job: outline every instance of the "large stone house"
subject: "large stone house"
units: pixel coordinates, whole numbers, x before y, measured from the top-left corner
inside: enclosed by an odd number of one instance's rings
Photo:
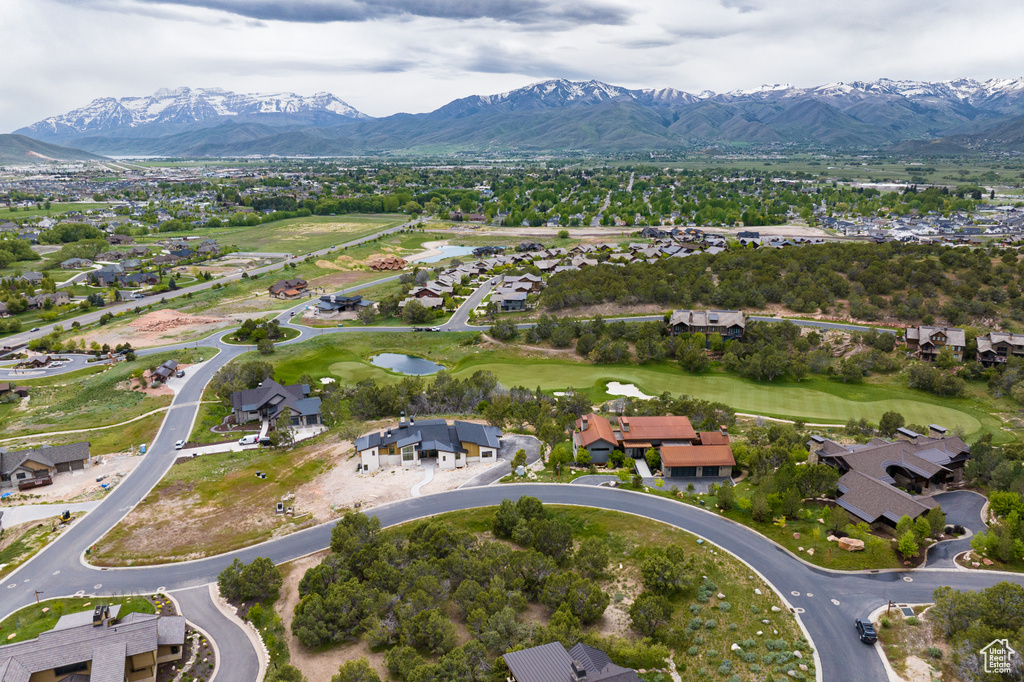
[[[86,680],[110,682],[155,682],[160,665],[183,659],[186,624],[183,616],[161,616],[136,612],[119,619],[120,605],[100,605],[94,609],[61,616],[53,628],[33,639],[0,646],[0,679],[21,682],[60,680],[77,682]]]
[[[422,459],[436,458],[438,469],[460,468],[476,461],[488,463],[495,462],[503,433],[496,427],[455,420],[451,425],[445,419],[432,419],[417,421],[411,416],[407,422],[403,417],[397,428],[390,428],[382,432],[371,433],[356,439],[355,448],[360,457],[362,470],[371,472],[385,466],[419,466]]]
[[[712,333],[720,334],[724,339],[741,339],[745,332],[745,318],[742,312],[717,310],[703,311],[677,310],[672,313],[668,324],[673,334],[701,332],[705,334]]]
[[[915,518],[937,506],[930,497],[910,494],[899,488],[927,493],[937,492],[962,481],[964,466],[971,456],[969,447],[959,437],[947,436],[944,428],[931,424],[928,437],[903,428],[897,432],[897,441],[875,439],[865,444],[840,444],[820,436],[813,436],[807,445],[810,451],[809,462],[829,464],[840,472],[838,504],[863,522],[893,526],[905,515]]]
[[[1024,358],[1024,335],[1002,332],[990,332],[986,335],[977,338],[977,358],[984,366],[989,367],[1005,363],[1008,357]]]
[[[53,446],[43,446],[36,449],[27,449],[7,452],[0,448],[0,488],[19,486],[32,487],[49,484],[57,473],[67,472],[86,469],[90,466],[89,441]]]
[[[649,449],[654,449],[660,454],[662,476],[673,478],[708,477],[729,477],[735,462],[728,435],[724,427],[719,431],[695,432],[686,416],[633,417],[621,416],[617,418],[617,428],[602,416],[592,413],[578,419],[572,437],[574,457],[581,447],[586,449],[593,463],[600,464],[607,463],[612,450],[621,450],[625,455],[641,461]]]
[[[238,425],[254,421],[268,421],[274,426],[286,407],[290,413],[289,426],[313,426],[321,424],[320,406],[322,401],[317,397],[310,397],[310,387],[306,384],[297,384],[284,386],[271,379],[267,379],[257,388],[231,393],[230,400],[233,414]]]
[[[302,295],[308,287],[307,281],[300,278],[293,279],[279,280],[270,286],[268,289],[270,296],[281,299],[287,299],[296,298]]]
[[[963,329],[949,327],[920,326],[906,328],[905,335],[905,341],[908,351],[916,355],[923,361],[934,362],[943,347],[949,347],[955,360],[962,361],[966,344],[965,333]]]

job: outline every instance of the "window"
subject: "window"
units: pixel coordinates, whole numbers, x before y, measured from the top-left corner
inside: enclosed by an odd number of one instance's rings
[[[179,654],[180,652],[180,647],[177,645],[171,645],[170,650],[170,654],[175,655]]]
[[[83,672],[88,670],[88,661],[85,661],[77,663],[71,664],[54,668],[54,675],[57,676],[70,674],[78,672]]]
[[[20,479],[24,479],[27,478],[27,474],[24,472],[20,472],[16,474],[16,478],[20,480]]]
[[[403,461],[413,461],[415,458],[414,446],[409,445],[402,448],[401,452]]]
[[[716,466],[703,466],[703,476],[719,476],[719,471],[720,467]]]

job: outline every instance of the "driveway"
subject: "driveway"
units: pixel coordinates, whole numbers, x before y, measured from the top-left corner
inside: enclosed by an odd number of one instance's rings
[[[535,437],[523,434],[507,434],[502,437],[498,453],[499,462],[484,472],[463,484],[460,488],[487,486],[497,481],[511,473],[511,460],[520,448],[526,451],[528,465],[534,462],[540,457],[541,442]]]
[[[986,502],[986,498],[978,493],[967,491],[951,491],[934,495],[933,499],[941,506],[946,515],[947,525],[962,525],[970,532],[958,539],[941,542],[929,548],[926,557],[926,566],[930,568],[951,568],[955,566],[954,558],[958,554],[971,548],[971,540],[974,534],[985,531],[987,527],[982,519],[981,512]]]

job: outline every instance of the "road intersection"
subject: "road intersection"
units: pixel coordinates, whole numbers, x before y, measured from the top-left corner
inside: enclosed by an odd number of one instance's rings
[[[486,506],[531,494],[550,504],[580,505],[620,511],[680,527],[739,557],[768,582],[795,611],[820,656],[819,679],[843,679],[853,674],[861,680],[883,680],[887,678],[880,660],[855,638],[853,618],[866,615],[888,600],[910,603],[929,602],[936,586],[949,585],[959,589],[979,589],[1007,579],[1024,584],[1024,576],[949,568],[908,571],[838,572],[812,566],[756,532],[713,513],[669,499],[611,488],[562,484],[511,484],[468,488],[422,496],[373,508],[367,511],[389,526],[445,512]],[[164,476],[176,458],[174,443],[191,435],[204,389],[215,372],[248,349],[223,342],[223,331],[202,341],[138,351],[142,355],[198,345],[217,348],[219,354],[190,373],[174,397],[158,433],[138,466],[93,510],[0,584],[0,615],[10,613],[34,601],[37,590],[47,597],[173,591],[190,619],[216,638],[223,663],[214,682],[254,682],[260,664],[247,635],[212,604],[207,587],[235,557],[247,562],[264,555],[279,564],[329,547],[332,522],[228,554],[177,564],[124,568],[99,568],[88,565],[86,552],[135,507]],[[467,323],[470,313],[490,291],[490,280],[475,291],[444,326],[452,331],[480,331]],[[286,344],[298,343],[324,333],[412,331],[410,327],[347,327],[318,329],[292,324],[301,334]],[[304,301],[276,316],[289,325],[291,310],[300,310],[308,304]],[[379,280],[344,290],[348,293],[377,284]],[[56,374],[74,370],[75,364],[52,371]]]

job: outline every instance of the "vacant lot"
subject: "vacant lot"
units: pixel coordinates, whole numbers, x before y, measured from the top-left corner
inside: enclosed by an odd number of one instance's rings
[[[172,399],[169,395],[153,396],[129,388],[129,377],[134,371],[157,366],[170,358],[186,364],[208,359],[217,353],[215,349],[201,348],[155,354],[129,362],[122,362],[98,372],[75,377],[59,376],[51,379],[23,382],[30,385],[30,397],[17,404],[14,408],[0,413],[0,431],[8,438],[51,432],[91,428],[117,424],[169,405]],[[75,440],[90,439],[80,434]]]
[[[192,232],[160,234],[161,239],[171,236],[199,236],[215,238],[222,246],[234,246],[244,252],[289,253],[295,255],[323,249],[405,223],[408,216],[400,215],[348,215],[344,216],[313,216],[285,220],[249,227],[239,227],[205,228],[199,232]]]

